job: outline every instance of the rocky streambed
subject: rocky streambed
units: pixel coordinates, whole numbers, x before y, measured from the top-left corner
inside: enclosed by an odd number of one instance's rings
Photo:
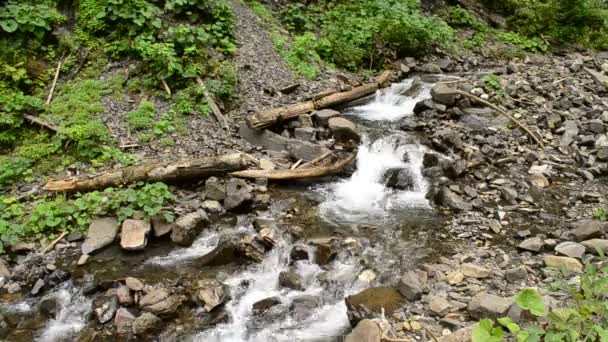
[[[509,315],[515,320],[523,319],[511,299],[522,287],[539,286],[550,308],[569,296],[545,290],[552,281],[562,276],[556,268],[580,273],[583,261],[593,260],[595,247],[606,248],[607,223],[593,219],[592,211],[605,205],[606,144],[607,92],[583,72],[582,65],[593,66],[601,56],[577,56],[570,58],[528,59],[499,68],[504,93],[497,95],[483,89],[479,74],[457,72],[470,67],[467,61],[440,60],[435,65],[404,61],[401,70],[406,78],[363,102],[337,111],[324,109],[259,134],[241,124],[239,133],[262,168],[288,168],[300,160],[310,160],[329,151],[357,151],[356,163],[341,176],[328,177],[316,183],[293,182],[268,185],[268,181],[212,178],[193,186],[183,200],[192,202],[173,224],[161,221],[127,220],[120,227],[112,217],[95,221],[84,236],[68,235],[48,254],[26,251],[33,246],[17,245],[13,262],[2,264],[2,334],[10,341],[98,341],[128,339],[214,341],[332,341],[350,333],[348,341],[378,341],[384,339],[467,340],[471,324],[480,318]],[[527,134],[496,112],[455,93],[441,91],[446,84],[500,104],[539,135],[546,146],[541,150]],[[427,71],[456,73],[448,75],[428,75]]]

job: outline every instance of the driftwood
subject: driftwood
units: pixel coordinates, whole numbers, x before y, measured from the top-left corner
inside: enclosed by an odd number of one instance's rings
[[[48,181],[43,189],[47,191],[61,192],[88,191],[142,181],[172,181],[192,179],[226,174],[227,173],[245,169],[247,166],[246,157],[241,153],[236,153],[220,156],[157,164],[149,164],[127,167],[109,171],[98,175],[73,177]]]
[[[223,115],[219,109],[215,102],[208,92],[204,84],[204,83],[200,77],[197,77],[196,80],[200,87],[202,88],[203,94],[213,113],[219,123],[223,126],[225,130],[230,131],[229,124],[227,120]]]
[[[363,85],[352,89],[352,90],[330,94],[322,98],[314,98],[308,101],[272,109],[267,111],[259,112],[248,118],[247,121],[248,126],[255,129],[262,129],[270,126],[278,122],[297,117],[303,114],[316,110],[331,107],[363,97],[372,94],[386,83],[393,74],[389,69],[380,75],[375,82]]]
[[[340,172],[354,160],[355,156],[354,154],[350,154],[350,155],[341,160],[329,165],[310,168],[300,168],[288,170],[248,170],[233,172],[231,174],[232,176],[240,178],[248,178],[252,179],[261,178],[265,178],[269,180],[293,180],[313,178],[326,176],[336,174]]]

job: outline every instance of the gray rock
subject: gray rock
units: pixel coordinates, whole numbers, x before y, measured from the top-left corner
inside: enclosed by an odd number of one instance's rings
[[[86,254],[82,254],[77,261],[77,266],[82,266],[86,264],[90,257],[90,255]]]
[[[119,304],[126,306],[132,305],[134,302],[133,297],[131,294],[129,287],[128,287],[124,285],[120,285],[116,290],[116,294]]]
[[[544,245],[544,241],[539,237],[533,237],[525,240],[519,244],[518,248],[534,252],[540,252]]]
[[[253,304],[252,309],[254,315],[259,316],[263,315],[266,312],[271,308],[277,305],[281,304],[280,298],[278,297],[271,297],[264,299],[257,302]]]
[[[570,233],[575,237],[576,241],[582,241],[594,238],[600,238],[608,229],[608,222],[603,222],[595,220],[583,220],[577,224],[575,229]]]
[[[523,280],[527,278],[527,271],[525,267],[524,266],[520,266],[515,268],[511,269],[505,271],[505,277],[507,281],[512,282]]]
[[[139,304],[140,307],[143,311],[150,312],[156,315],[170,315],[175,313],[185,299],[185,297],[180,295],[170,295],[166,290],[162,289],[156,289],[151,291],[140,299]]]
[[[322,304],[322,300],[318,297],[311,295],[299,295],[301,296],[294,297],[289,308],[289,310],[296,319],[304,319],[309,316],[314,309],[318,307]]]
[[[441,68],[436,64],[432,63],[427,63],[419,67],[420,72],[435,74],[441,74],[442,72]]]
[[[567,241],[559,244],[555,247],[555,251],[559,254],[570,257],[577,258],[582,258],[585,252],[585,246],[579,243]]]
[[[453,88],[451,88],[444,84],[436,84],[431,90],[431,94],[433,101],[449,106],[454,105],[458,96],[455,92]]]
[[[491,318],[497,318],[505,316],[509,308],[512,304],[512,299],[501,297],[484,292],[480,292],[472,298],[471,302],[468,305],[468,311],[471,316],[476,319]]]
[[[340,117],[341,113],[337,111],[330,109],[324,109],[322,110],[316,111],[311,114],[312,117],[315,123],[319,126],[328,126],[329,121],[331,118]]]
[[[299,128],[295,128],[294,131],[294,137],[301,140],[308,141],[314,140],[315,136],[315,129],[311,127],[303,127]]]
[[[114,320],[114,324],[117,330],[117,333],[121,334],[125,334],[131,332],[133,323],[134,323],[135,317],[132,313],[128,310],[124,308],[119,308],[116,312]]]
[[[597,157],[599,161],[603,161],[604,162],[608,161],[608,146],[601,146],[603,147],[598,147],[597,152]]]
[[[2,277],[6,278],[10,277],[11,273],[9,269],[8,263],[3,259],[0,259],[0,277]]]
[[[226,185],[222,184],[218,178],[214,177],[209,177],[205,182],[205,186],[206,198],[217,201],[223,201],[226,197]]]
[[[290,259],[292,263],[296,261],[303,260],[308,260],[309,258],[308,250],[305,246],[299,245],[295,245],[292,249],[290,253]]]
[[[112,320],[118,308],[118,303],[117,299],[113,290],[109,290],[108,292],[101,297],[95,300],[94,311],[100,324],[104,324]]]
[[[404,168],[392,168],[387,170],[383,176],[384,182],[387,187],[402,190],[413,190],[414,184],[414,180],[408,169]]]
[[[139,336],[142,336],[153,332],[159,329],[162,322],[160,318],[153,314],[149,312],[144,312],[138,317],[134,320],[132,325],[133,333]]]
[[[462,272],[464,276],[474,278],[486,278],[491,276],[492,272],[488,269],[484,267],[470,263],[465,263],[461,265],[461,272]]]
[[[43,288],[45,284],[45,283],[43,279],[38,279],[32,288],[30,292],[33,296],[38,295]]]
[[[359,141],[360,137],[359,129],[356,124],[342,117],[335,117],[328,120],[330,121],[328,123],[330,129],[333,133],[336,140],[339,141],[346,141],[350,140]]]
[[[360,321],[350,334],[345,337],[345,342],[381,342],[382,338],[382,332],[376,323],[368,319],[365,319]]]
[[[437,198],[437,202],[441,205],[456,211],[469,211],[473,208],[472,204],[466,202],[463,198],[446,187],[443,187],[440,191]]]
[[[141,220],[128,219],[123,222],[122,226],[121,235],[121,239],[120,244],[122,249],[127,250],[134,251],[139,250],[143,250],[147,244],[147,239],[149,234],[151,230],[151,226],[149,222]]]
[[[304,290],[304,287],[302,283],[302,279],[297,273],[288,271],[284,271],[279,274],[279,285],[283,287],[295,290],[302,291]]]
[[[570,145],[578,135],[579,131],[578,127],[575,121],[571,120],[566,120],[563,125],[564,129],[565,129],[561,139],[560,140],[560,146],[566,146]]]
[[[448,313],[451,308],[451,306],[449,302],[444,298],[439,296],[431,295],[429,301],[429,308],[432,313],[438,316],[443,316]]]
[[[153,235],[156,237],[160,237],[165,235],[171,232],[173,228],[174,224],[173,222],[167,222],[167,220],[161,215],[157,215],[152,218],[151,223],[153,231]]]
[[[13,294],[21,292],[21,286],[16,282],[11,282],[13,283],[9,283],[7,287],[7,291],[9,294]]]
[[[116,218],[105,218],[97,219],[90,224],[85,241],[82,245],[82,254],[89,254],[109,245],[115,240],[119,227]]]
[[[181,217],[177,220],[171,233],[171,240],[178,245],[186,246],[190,246],[200,232],[209,222],[208,218],[204,211],[199,210]]]
[[[220,202],[215,200],[205,200],[202,205],[203,209],[204,209],[211,213],[221,213],[222,211],[222,206]]]
[[[142,291],[144,287],[144,285],[139,279],[132,277],[128,277],[125,279],[125,283],[127,287],[131,290],[136,291]]]
[[[224,204],[225,208],[229,211],[241,209],[248,206],[252,203],[252,199],[251,188],[243,179],[233,178],[228,181],[226,188],[227,190],[227,195]]]
[[[605,129],[603,121],[600,119],[593,119],[588,122],[588,126],[590,131],[596,134],[601,134],[605,132]]]
[[[50,297],[43,298],[40,302],[38,308],[39,312],[45,317],[50,318],[56,318],[56,314],[59,308],[58,303],[57,297],[53,296],[48,296]]]
[[[592,239],[590,240],[586,240],[581,243],[585,248],[588,253],[594,254],[598,254],[598,250],[602,251],[604,255],[608,254],[608,240],[602,239]]]
[[[414,301],[420,298],[424,291],[422,283],[417,272],[413,271],[407,271],[400,279],[398,287],[399,291],[406,299],[410,301]]]
[[[66,241],[71,242],[75,242],[80,241],[84,239],[84,235],[79,231],[74,231],[66,236]]]
[[[238,257],[237,252],[239,252],[238,243],[232,239],[228,238],[223,238],[225,239],[221,239],[217,246],[211,251],[202,257],[198,260],[198,264],[202,266],[216,266],[225,265],[234,262]]]
[[[221,305],[226,301],[227,297],[227,290],[225,286],[220,282],[214,279],[207,279],[203,280],[199,280],[198,283],[199,290],[197,292],[197,297],[199,301],[203,304],[205,311],[210,312],[215,308]]]

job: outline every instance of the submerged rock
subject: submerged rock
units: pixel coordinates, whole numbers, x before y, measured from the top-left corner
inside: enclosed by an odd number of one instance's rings
[[[406,190],[411,191],[414,187],[414,180],[409,170],[405,168],[391,168],[385,172],[383,177],[384,183],[387,187],[402,190]]]
[[[85,241],[82,245],[82,254],[89,254],[109,245],[113,242],[117,235],[119,227],[116,219],[107,217],[95,220],[90,224]]]
[[[260,316],[265,314],[268,310],[277,305],[281,304],[279,297],[271,297],[264,299],[257,302],[253,304],[252,309],[254,315]]]
[[[279,274],[279,285],[283,287],[295,290],[302,291],[304,290],[303,281],[299,274],[292,272],[288,271],[284,271]]]
[[[355,326],[362,320],[382,313],[383,309],[385,315],[390,316],[400,307],[404,299],[397,289],[385,287],[373,287],[375,288],[370,288],[351,296],[346,297],[345,301],[347,308],[347,313],[351,326]]]

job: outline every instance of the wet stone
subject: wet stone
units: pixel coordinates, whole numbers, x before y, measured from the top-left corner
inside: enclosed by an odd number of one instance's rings
[[[153,314],[148,312],[144,312],[138,317],[134,320],[132,325],[133,333],[139,336],[143,336],[151,333],[159,329],[162,322],[160,318],[159,318]]]
[[[141,220],[128,219],[123,222],[122,226],[121,235],[121,239],[120,244],[122,249],[131,251],[135,251],[144,249],[147,244],[148,236],[151,230],[151,223]]]
[[[384,182],[387,187],[396,189],[401,190],[413,190],[414,186],[414,180],[410,173],[408,169],[404,168],[391,168],[386,171],[384,175]]]
[[[114,320],[114,324],[119,334],[123,334],[131,332],[133,323],[135,319],[134,315],[125,308],[121,308],[116,311]]]
[[[171,232],[174,224],[169,222],[161,215],[157,215],[152,218],[151,223],[153,231],[154,236],[156,237],[160,237],[165,235]]]
[[[294,290],[303,291],[304,287],[302,283],[302,278],[298,274],[294,272],[284,271],[279,274],[279,285],[285,288],[293,289]]]
[[[199,301],[203,304],[205,311],[209,312],[222,304],[227,300],[227,291],[224,285],[220,282],[214,279],[207,279],[203,280],[199,280],[197,286],[200,288],[197,292],[197,297]]]
[[[105,294],[101,297],[96,300],[94,306],[95,307],[94,311],[100,324],[104,324],[112,320],[118,308],[118,302],[114,292],[110,290]]]
[[[202,229],[206,226],[209,221],[204,211],[198,209],[198,211],[190,213],[181,217],[176,221],[171,234],[171,240],[178,245],[186,246],[190,246]]]
[[[305,246],[299,245],[297,245],[292,247],[292,249],[290,253],[290,259],[292,263],[301,260],[308,260],[309,258],[308,251]]]
[[[253,314],[259,316],[264,315],[269,309],[277,305],[281,304],[279,297],[271,297],[264,299],[257,302],[253,304],[252,308]]]

